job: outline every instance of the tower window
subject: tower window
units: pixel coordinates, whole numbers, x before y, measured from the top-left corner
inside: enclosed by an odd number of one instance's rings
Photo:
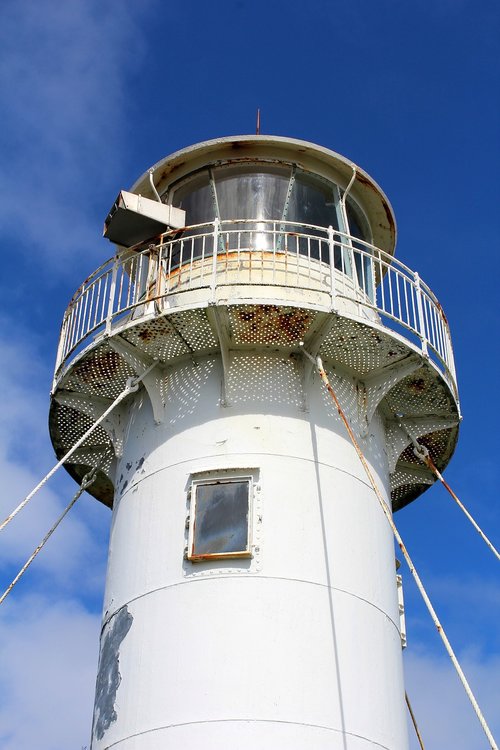
[[[251,477],[239,477],[234,479],[220,480],[196,480],[192,484],[188,550],[188,559],[193,561],[229,557],[250,557],[250,535],[249,531],[250,503],[252,481]]]

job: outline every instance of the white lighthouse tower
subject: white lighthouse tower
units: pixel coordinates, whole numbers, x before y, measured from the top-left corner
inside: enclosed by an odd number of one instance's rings
[[[392,208],[378,185],[356,165],[330,150],[295,139],[257,135],[224,138],[197,144],[160,161],[118,198],[106,221],[105,235],[116,244],[116,254],[79,287],[63,319],[49,426],[59,457],[124,393],[123,399],[73,455],[68,470],[79,480],[93,466],[99,473],[89,491],[113,510],[92,739],[92,750],[264,748],[364,750],[408,748],[401,652],[404,639],[391,531],[346,430],[309,357],[320,356],[351,427],[389,508],[397,511],[433,483],[433,475],[414,457],[412,439],[426,447],[440,470],[447,464],[456,443],[459,412],[450,333],[442,307],[417,274],[393,258],[396,233]]]

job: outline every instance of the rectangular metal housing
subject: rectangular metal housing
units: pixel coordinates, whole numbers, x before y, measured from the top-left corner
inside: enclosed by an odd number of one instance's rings
[[[170,229],[177,229],[185,226],[185,211],[181,209],[125,191],[120,192],[105,220],[103,236],[117,244],[128,247],[157,236]]]

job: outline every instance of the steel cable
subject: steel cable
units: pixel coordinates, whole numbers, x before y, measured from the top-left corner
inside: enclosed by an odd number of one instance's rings
[[[442,484],[465,515],[486,544],[499,561],[500,559],[500,554],[488,537],[484,533],[475,520],[446,481],[435,465],[430,456],[428,449],[409,436],[414,444],[414,453],[431,471]]]
[[[137,391],[139,384],[146,375],[156,366],[157,362],[155,361],[140,375],[135,378],[130,378],[124,390],[92,425],[84,434],[60,460],[55,465],[36,486],[3,521],[0,525],[0,531],[2,531],[56,472],[68,459],[85,441],[92,433],[116,407],[119,403],[131,393]]]
[[[97,469],[93,469],[83,477],[80,487],[71,500],[63,512],[59,517],[27,560],[11,583],[0,597],[0,606],[26,571],[61,522],[82,494],[94,481],[97,473]]]
[[[405,690],[405,699],[411,719],[414,728],[421,750],[425,750],[424,744],[417,724],[407,692]]]

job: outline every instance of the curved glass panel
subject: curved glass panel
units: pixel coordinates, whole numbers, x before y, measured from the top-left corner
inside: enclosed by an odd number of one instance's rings
[[[189,181],[176,190],[173,199],[173,206],[186,210],[186,226],[189,226],[211,222],[217,217],[217,208],[212,187],[210,183],[208,171],[204,171],[194,179]],[[200,258],[213,255],[213,239],[211,230],[207,229],[206,236],[196,237],[188,247],[189,257],[186,257],[185,244],[183,240],[173,244],[171,252],[170,267],[173,269],[186,262],[191,258]],[[196,230],[186,229],[182,234],[183,239],[200,233]]]
[[[310,224],[322,227],[331,226],[335,229],[339,229],[333,191],[334,187],[301,173],[295,176],[294,186],[291,193],[286,217],[288,221]]]
[[[261,165],[253,171],[251,166],[247,166],[244,173],[222,168],[214,172],[214,177],[221,220],[248,219],[263,220],[257,225],[253,224],[251,228],[244,223],[237,223],[228,228],[228,233],[224,244],[228,251],[247,246],[250,250],[272,251],[276,245],[277,222],[282,218],[290,178],[291,170],[263,172]]]
[[[282,218],[290,176],[290,172],[286,173],[276,173],[257,171],[253,172],[248,168],[248,172],[235,174],[223,169],[214,171],[214,177],[221,220],[241,219],[278,220]]]
[[[205,171],[199,178],[188,183],[175,191],[173,205],[186,211],[186,225],[191,225],[212,222],[217,216],[216,206],[211,187],[209,183],[209,174]]]
[[[359,285],[365,292],[372,301],[374,298],[374,290],[372,261],[369,249],[360,243],[353,242],[353,250],[356,273]],[[365,223],[351,201],[348,197],[346,208],[350,234],[366,242],[370,242],[372,238],[368,236],[368,231],[361,225]]]
[[[297,173],[290,196],[285,219],[289,221],[327,228],[331,226],[335,229],[339,229],[338,216],[333,185],[303,173]],[[325,240],[325,232],[310,228],[306,232],[310,238],[297,238],[299,254],[305,254],[329,264],[330,260],[330,253],[328,244]],[[340,244],[340,237],[334,236],[335,243],[334,252],[334,267],[351,276],[347,249],[342,248]],[[310,239],[316,237],[322,238],[315,240]]]
[[[293,254],[298,260],[300,256],[330,264],[330,250],[327,231],[328,226],[339,231],[338,187],[324,179],[292,168],[287,165],[246,164],[220,166],[204,170],[174,190],[173,205],[185,210],[187,228],[179,237],[179,241],[173,244],[169,267],[174,268],[188,261],[185,248],[189,247],[190,261],[213,255],[213,231],[209,226],[203,236],[188,227],[211,222],[217,217],[223,222],[235,222],[223,224],[218,252],[242,251],[251,253],[260,251]],[[361,244],[344,242],[339,234],[334,234],[334,268],[353,278],[352,254],[359,284],[368,296],[373,297],[373,276],[371,259]],[[347,218],[349,226],[341,229],[362,240],[370,241],[364,218],[354,202],[347,198]],[[184,243],[192,235],[197,235],[190,243]]]

